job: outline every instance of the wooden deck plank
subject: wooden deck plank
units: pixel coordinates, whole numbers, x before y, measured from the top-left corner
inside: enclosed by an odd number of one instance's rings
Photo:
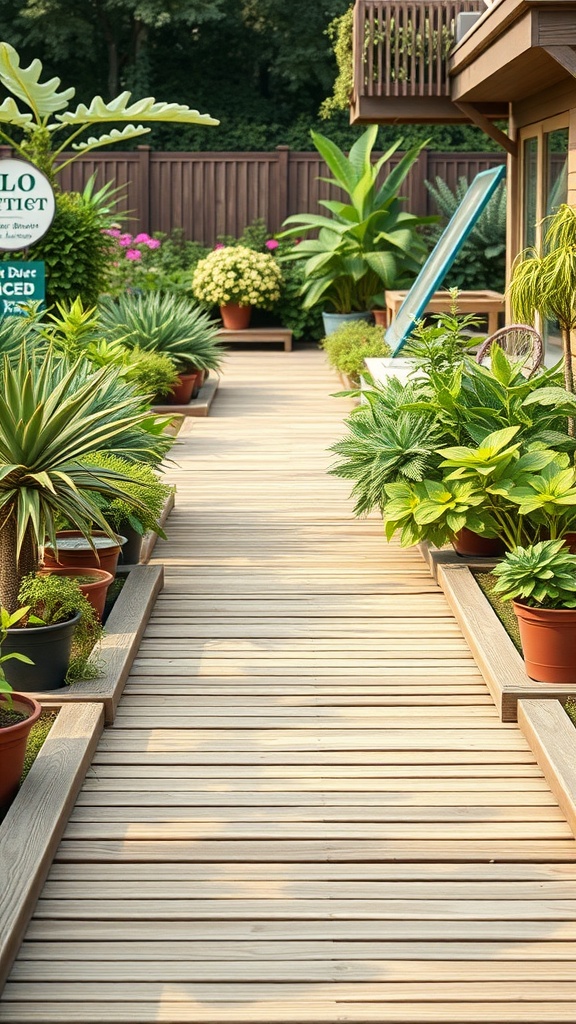
[[[166,541],[157,541],[154,561],[164,563],[164,589],[153,609],[112,728],[103,734],[0,1004],[0,1021],[51,1024],[178,1024],[336,1024],[572,1024],[576,1018],[576,842],[517,724],[503,725],[454,615],[419,554],[385,542],[377,515],[358,523],[351,515],[347,482],[324,473],[333,460],[327,449],[340,435],[347,402],[327,397],[336,386],[317,351],[307,348],[290,354],[231,352],[211,416],[184,424],[172,476],[179,489]]]

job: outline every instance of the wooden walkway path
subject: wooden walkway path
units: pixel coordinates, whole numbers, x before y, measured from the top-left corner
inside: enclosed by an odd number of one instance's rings
[[[341,435],[345,401],[328,397],[337,387],[318,352],[235,351],[228,357],[226,374],[209,419],[189,423],[178,456],[178,501],[158,556],[166,562],[167,584],[152,616],[114,726],[104,735],[0,1004],[0,1021],[70,1024],[193,1022],[197,1024],[426,1024],[549,1024],[576,1021],[576,844],[516,725],[502,725],[448,607],[417,553],[385,545],[379,521],[352,521],[347,484],[325,475],[328,444]]]

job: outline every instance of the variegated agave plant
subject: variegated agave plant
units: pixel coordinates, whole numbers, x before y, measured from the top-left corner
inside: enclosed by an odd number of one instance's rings
[[[89,106],[82,103],[73,110],[67,109],[75,93],[74,87],[59,91],[61,80],[56,77],[41,83],[42,65],[37,58],[26,68],[20,67],[20,58],[16,50],[7,42],[0,42],[0,84],[11,94],[0,105],[0,136],[24,158],[29,160],[51,178],[81,154],[100,147],[133,139],[148,133],[152,129],[139,122],[173,122],[218,125],[218,121],[183,104],[158,102],[151,96],[131,103],[131,93],[126,91],[107,103],[99,96],[94,97]],[[90,128],[96,129],[105,123],[126,123],[122,129],[114,128],[100,135],[77,141],[81,134]],[[56,161],[63,151],[71,148],[77,151],[76,155],[56,165]],[[67,129],[66,137],[56,146],[53,141],[57,134]],[[15,127],[22,133],[16,139],[11,132]],[[23,111],[16,100],[28,109]]]

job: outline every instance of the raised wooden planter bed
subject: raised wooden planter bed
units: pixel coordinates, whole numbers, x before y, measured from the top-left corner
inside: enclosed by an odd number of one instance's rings
[[[114,720],[118,703],[156,598],[163,585],[163,567],[159,565],[137,565],[130,569],[121,592],[106,622],[105,633],[100,652],[102,671],[98,678],[79,682],[65,688],[53,691],[31,694],[43,703],[48,699],[64,704],[95,702],[104,705],[106,723],[111,724]]]
[[[469,559],[469,564],[461,564],[463,560],[459,559],[457,565],[451,562],[437,565],[437,579],[470,647],[479,668],[490,691],[502,721],[517,721],[517,704],[520,699],[564,699],[573,689],[576,693],[576,685],[557,685],[535,682],[527,676],[522,659],[505,629],[476,582],[470,567],[480,568],[478,560]],[[487,564],[482,566],[483,572],[495,561],[481,560]]]
[[[213,401],[217,392],[219,384],[219,378],[212,374],[209,379],[203,384],[197,398],[191,400],[187,405],[169,404],[159,404],[152,407],[154,412],[160,414],[175,414],[187,417],[207,417]]]
[[[438,582],[438,571],[440,566],[452,565],[459,566],[465,565],[483,572],[490,572],[496,563],[495,558],[472,557],[459,555],[450,544],[441,548],[436,548],[424,542],[417,546],[427,564],[434,580]]]
[[[539,700],[530,699],[518,701],[518,724],[533,751],[534,755],[572,830],[576,834],[576,730],[558,700]]]
[[[253,342],[264,343],[280,343],[284,346],[284,351],[288,352],[292,350],[292,330],[280,327],[266,327],[264,328],[250,328],[239,330],[234,330],[222,328],[216,333],[219,340],[226,344],[235,342],[238,343]]]
[[[57,718],[17,796],[0,826],[0,864],[2,868],[2,884],[0,888],[0,992],[4,984],[18,950],[84,778],[89,767],[104,724],[103,704],[63,704],[42,698],[42,705],[47,710],[58,710]]]

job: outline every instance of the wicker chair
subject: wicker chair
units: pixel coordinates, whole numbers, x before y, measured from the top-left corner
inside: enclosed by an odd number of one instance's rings
[[[489,354],[493,344],[498,344],[510,358],[523,364],[522,371],[527,377],[531,377],[541,366],[544,356],[544,348],[541,336],[535,328],[529,325],[521,324],[514,324],[500,329],[487,338],[480,347],[476,356],[476,362],[480,365]]]

